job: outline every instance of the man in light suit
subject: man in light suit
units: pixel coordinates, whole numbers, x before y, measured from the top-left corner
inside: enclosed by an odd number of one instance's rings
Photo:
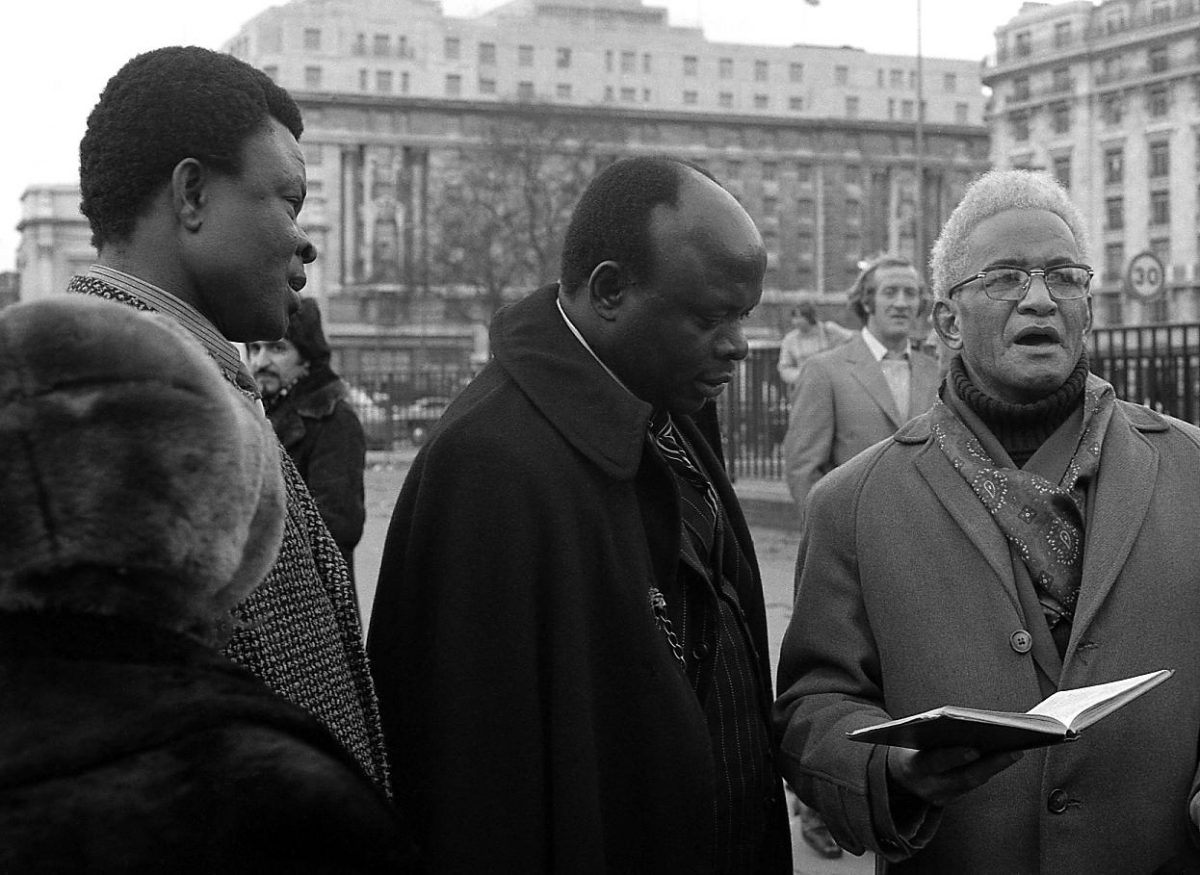
[[[781,651],[775,720],[782,772],[801,797],[824,812],[829,830],[851,853],[874,850],[888,875],[1200,872],[1200,566],[1195,557],[1200,534],[1200,428],[1114,397],[1113,386],[1089,373],[1086,341],[1093,315],[1083,218],[1065,191],[1048,174],[1012,170],[987,173],[969,187],[932,250],[933,325],[955,355],[937,403],[898,432],[829,474],[812,492],[797,564],[798,598]],[[1024,712],[1054,692],[1127,678],[1162,668],[1176,670],[1171,681],[1087,728],[1078,742],[1014,753],[958,748],[918,750],[850,742],[846,732],[945,705]]]
[[[805,363],[797,382],[784,449],[787,480],[791,494],[802,515],[809,492],[821,477],[868,447],[890,436],[911,417],[924,412],[934,402],[939,378],[937,362],[924,353],[911,350],[909,338],[923,308],[922,286],[916,270],[909,260],[896,256],[883,256],[866,265],[849,293],[851,308],[866,323],[860,334],[838,347],[814,356]]]

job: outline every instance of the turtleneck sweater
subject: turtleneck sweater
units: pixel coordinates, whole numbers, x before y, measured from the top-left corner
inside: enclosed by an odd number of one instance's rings
[[[1017,467],[1022,467],[1044,442],[1070,415],[1081,402],[1089,369],[1088,357],[1085,350],[1068,378],[1057,390],[1042,398],[1027,404],[1009,403],[986,394],[973,383],[959,355],[951,361],[949,379],[952,390],[980,419],[996,438]]]

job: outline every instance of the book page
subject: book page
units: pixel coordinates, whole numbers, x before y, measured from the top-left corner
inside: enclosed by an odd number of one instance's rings
[[[1075,689],[1058,691],[1025,713],[1054,718],[1067,727],[1078,730],[1125,704],[1158,684],[1174,673],[1167,669],[1126,679]]]

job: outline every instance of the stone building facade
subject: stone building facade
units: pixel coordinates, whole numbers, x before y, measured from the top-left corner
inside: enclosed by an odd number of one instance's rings
[[[999,167],[1041,167],[1055,174],[1068,188],[1087,221],[1094,269],[1095,316],[1099,325],[1187,322],[1200,320],[1200,239],[1197,232],[1200,202],[1200,0],[1079,0],[1054,4],[1026,2],[1016,17],[996,30],[997,52],[983,78],[992,91],[992,162]],[[1130,259],[1145,251],[1153,252],[1165,267],[1165,290],[1156,297],[1142,298],[1126,287],[1125,276]]]

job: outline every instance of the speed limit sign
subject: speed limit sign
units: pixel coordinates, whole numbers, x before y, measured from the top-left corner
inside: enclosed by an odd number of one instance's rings
[[[1126,274],[1126,283],[1130,292],[1140,298],[1145,299],[1153,298],[1163,290],[1165,279],[1163,265],[1156,255],[1146,250],[1134,257],[1129,263]]]

